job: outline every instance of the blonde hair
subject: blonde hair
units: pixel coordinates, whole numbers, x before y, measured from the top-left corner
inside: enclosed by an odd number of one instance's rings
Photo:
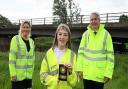
[[[58,46],[57,35],[59,30],[62,29],[66,31],[67,33],[68,31],[68,42],[66,43],[66,47],[70,48],[71,50],[71,36],[70,27],[69,29],[68,25],[64,24],[60,24],[57,28],[57,29],[55,33],[55,37],[53,42],[53,46],[51,47],[56,48],[54,47]]]
[[[29,30],[31,31],[31,25],[29,21],[24,21],[20,24],[19,35],[22,36],[22,31],[21,33],[22,30],[22,26],[23,28],[24,24],[28,24],[29,26]],[[31,36],[31,32],[30,32],[28,36],[29,38]]]

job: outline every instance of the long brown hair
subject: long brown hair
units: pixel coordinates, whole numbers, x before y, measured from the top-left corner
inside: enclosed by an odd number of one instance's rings
[[[60,24],[57,28],[57,29],[55,33],[55,37],[53,43],[53,47],[52,45],[53,49],[57,46],[58,46],[57,35],[59,30],[62,29],[66,31],[67,33],[68,31],[68,42],[66,43],[66,47],[71,49],[71,36],[70,27],[69,29],[68,25],[64,24]]]

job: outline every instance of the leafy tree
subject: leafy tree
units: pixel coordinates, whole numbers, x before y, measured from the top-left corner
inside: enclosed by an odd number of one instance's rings
[[[7,20],[9,19],[5,17],[0,14],[0,27],[7,27],[12,26],[12,24],[10,20]]]
[[[74,3],[73,0],[68,0],[69,5],[68,3],[69,16],[70,17],[69,20],[70,23],[75,22],[76,22],[80,21],[80,17],[79,19],[81,10],[79,7],[79,6]]]
[[[75,20],[79,21],[78,20],[78,16],[80,15],[80,8],[78,8],[78,4],[77,6],[73,1],[74,0],[54,0],[53,7],[53,16],[57,17],[59,18],[54,18],[53,21],[54,19],[54,23],[68,23],[66,22],[70,23]]]
[[[119,23],[128,23],[128,16],[123,14],[124,15],[121,15],[119,19]]]
[[[53,9],[53,15],[59,18],[54,18],[54,22],[57,23],[66,23],[67,21],[66,16],[67,18],[67,10],[66,9],[67,5],[65,1],[66,0],[54,0]]]

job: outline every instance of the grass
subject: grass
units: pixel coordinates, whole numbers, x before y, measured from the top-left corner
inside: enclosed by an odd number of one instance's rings
[[[126,54],[115,54],[115,66],[113,78],[109,83],[105,84],[105,88],[103,89],[128,89],[128,83],[127,85],[128,77],[128,55]],[[0,89],[10,89],[11,86],[9,74],[8,63],[8,54],[7,52],[5,53],[0,52]],[[42,59],[43,59],[44,55],[44,53],[38,52],[36,52],[35,68],[33,79],[33,89],[47,89],[43,87],[40,82],[39,75],[40,68]],[[82,81],[76,85],[77,86],[72,89],[82,89]]]

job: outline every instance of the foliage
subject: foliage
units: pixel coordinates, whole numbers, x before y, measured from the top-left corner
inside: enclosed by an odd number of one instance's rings
[[[12,25],[11,21],[7,18],[3,16],[0,14],[0,27],[7,27],[12,26]]]
[[[128,16],[123,14],[124,15],[121,15],[119,19],[119,23],[128,23]]]
[[[80,15],[80,7],[79,9],[78,5],[77,5],[72,1],[74,0],[54,0],[53,7],[53,16],[55,16],[54,20],[53,18],[54,23],[53,21],[54,24],[65,23],[72,23],[73,21],[77,21],[81,20],[77,17]]]
[[[65,1],[66,0],[54,0],[53,9],[53,15],[59,17],[56,19],[55,17],[54,19],[54,23],[58,21],[58,23],[66,23],[67,21],[66,16],[67,18],[67,10],[66,9],[67,5]],[[59,18],[59,20],[57,19]]]

